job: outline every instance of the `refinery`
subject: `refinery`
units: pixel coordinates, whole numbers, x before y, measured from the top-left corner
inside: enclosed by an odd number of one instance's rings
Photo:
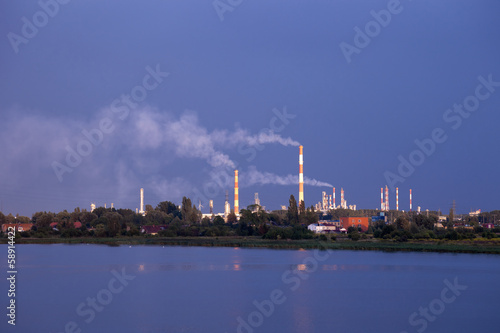
[[[234,179],[233,196],[234,198],[232,210],[229,198],[229,191],[226,190],[224,206],[224,211],[218,213],[214,212],[214,199],[209,199],[209,213],[202,214],[202,216],[212,218],[216,216],[222,217],[227,221],[229,214],[234,213],[239,220],[240,215],[239,170],[234,170]],[[343,209],[357,211],[357,204],[347,204],[346,195],[344,189],[340,187],[340,202],[337,206],[336,197],[336,187],[332,187],[331,194],[327,194],[327,191],[322,191],[320,199],[317,203],[313,205],[315,212],[319,212],[326,214],[331,210]],[[299,147],[299,166],[298,183],[299,187],[298,192],[298,206],[303,202],[305,207],[304,182],[304,148],[301,144]],[[380,207],[374,208],[382,212],[390,212],[389,195],[389,189],[387,185],[380,188]],[[140,188],[140,200],[139,207],[134,209],[136,213],[145,216],[146,212],[144,204],[144,189]],[[254,193],[254,199],[253,206],[261,210],[267,210],[261,204],[258,193]],[[395,187],[395,210],[400,211],[399,200],[399,187]],[[412,189],[409,189],[409,212],[413,212],[413,206]],[[95,203],[91,203],[91,212],[96,208]],[[282,211],[287,209],[287,205],[281,205]],[[419,205],[416,212],[421,213],[421,207]],[[198,206],[200,212],[202,207],[201,201]],[[108,204],[104,204],[105,209]],[[113,208],[113,202],[110,207]],[[403,212],[406,210],[400,210]]]

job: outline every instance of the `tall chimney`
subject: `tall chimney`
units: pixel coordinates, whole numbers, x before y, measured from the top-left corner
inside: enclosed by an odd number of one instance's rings
[[[210,214],[213,214],[213,200],[210,200],[209,202],[210,210]]]
[[[139,212],[140,214],[144,214],[144,190],[142,187],[140,190],[140,207]]]
[[[238,176],[238,170],[235,170],[234,173],[234,212],[238,217],[239,213],[239,195]]]
[[[383,196],[383,188],[381,188],[381,193],[380,197],[381,201],[381,211],[385,211]]]
[[[303,185],[304,187],[303,181],[304,183],[303,176],[303,148],[302,144],[299,148],[299,206],[302,201],[304,201],[304,190]]]
[[[386,211],[389,211],[389,191],[387,186],[386,184],[385,193],[385,202],[386,200],[385,207]]]
[[[341,207],[345,209],[346,209],[346,207],[344,199],[344,191],[342,187],[341,189]]]
[[[336,209],[335,194],[335,187],[333,187],[333,208]]]
[[[412,210],[412,189],[410,189],[410,213]]]
[[[225,199],[224,212],[225,220],[227,223],[227,218],[230,213],[230,205],[228,197],[228,192],[226,189],[226,195]]]
[[[396,188],[396,210],[399,211],[399,201],[398,188]]]

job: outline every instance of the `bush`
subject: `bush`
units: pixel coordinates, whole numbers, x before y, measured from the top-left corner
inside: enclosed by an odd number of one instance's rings
[[[361,237],[359,233],[357,231],[355,232],[349,233],[348,236],[352,241],[358,241],[360,238]]]
[[[326,235],[322,234],[319,236],[319,240],[322,241],[327,241],[327,239]]]
[[[490,231],[486,231],[482,233],[482,237],[484,238],[491,239],[496,237],[496,234],[495,234]]]
[[[448,231],[445,236],[445,238],[449,239],[450,240],[458,240],[459,238],[459,233],[458,235],[457,231],[453,230],[452,231]]]

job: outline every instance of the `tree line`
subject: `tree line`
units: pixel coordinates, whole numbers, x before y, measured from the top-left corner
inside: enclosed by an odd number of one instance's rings
[[[47,212],[37,212],[33,214],[32,218],[0,214],[0,225],[6,223],[33,223],[32,231],[21,232],[21,237],[100,237],[137,236],[141,235],[141,227],[153,225],[164,226],[163,230],[159,231],[159,235],[168,237],[185,236],[193,237],[200,236],[260,236],[273,239],[286,238],[292,238],[296,239],[312,237],[312,233],[307,230],[307,225],[318,221],[319,217],[312,207],[305,209],[303,203],[299,207],[291,194],[288,209],[269,212],[262,210],[259,206],[253,205],[241,210],[238,218],[232,210],[225,220],[221,216],[215,215],[202,217],[202,214],[192,202],[190,198],[183,197],[180,207],[171,201],[162,201],[153,208],[150,204],[145,207],[146,212],[144,216],[129,209],[122,209],[98,207],[91,212],[77,208],[71,213],[65,210],[59,213]],[[75,228],[80,222],[82,227]]]

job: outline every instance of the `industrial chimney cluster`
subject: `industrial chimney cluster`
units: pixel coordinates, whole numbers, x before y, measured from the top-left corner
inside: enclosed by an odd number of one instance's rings
[[[325,191],[322,192],[322,200],[315,205],[316,211],[326,212],[332,209],[346,209],[357,210],[357,205],[347,205],[344,195],[344,189],[341,187],[340,205],[336,205],[336,190],[334,186],[332,195],[327,195]],[[299,175],[298,179],[299,187],[299,197],[298,204],[304,201],[304,171],[303,167],[304,161],[303,152],[304,152],[302,144],[299,148]],[[238,219],[240,214],[239,205],[239,177],[238,170],[234,170],[234,213]],[[214,214],[214,203],[211,199],[209,203],[210,214],[204,214],[202,215],[211,217],[214,215],[218,215],[223,217],[227,220],[228,215],[231,213],[228,191],[226,191],[226,196],[224,208],[224,213]],[[389,190],[386,184],[384,196],[384,188],[381,188],[380,197],[381,202],[380,211],[389,211]],[[144,216],[146,213],[144,207],[144,189],[140,188],[140,207],[136,209],[136,213],[140,214]],[[399,188],[396,188],[396,210],[399,210]],[[258,198],[258,193],[255,193],[254,204],[260,207],[260,201]],[[412,189],[409,190],[410,200],[410,211],[412,211]],[[97,208],[93,202],[91,206],[91,211]]]

